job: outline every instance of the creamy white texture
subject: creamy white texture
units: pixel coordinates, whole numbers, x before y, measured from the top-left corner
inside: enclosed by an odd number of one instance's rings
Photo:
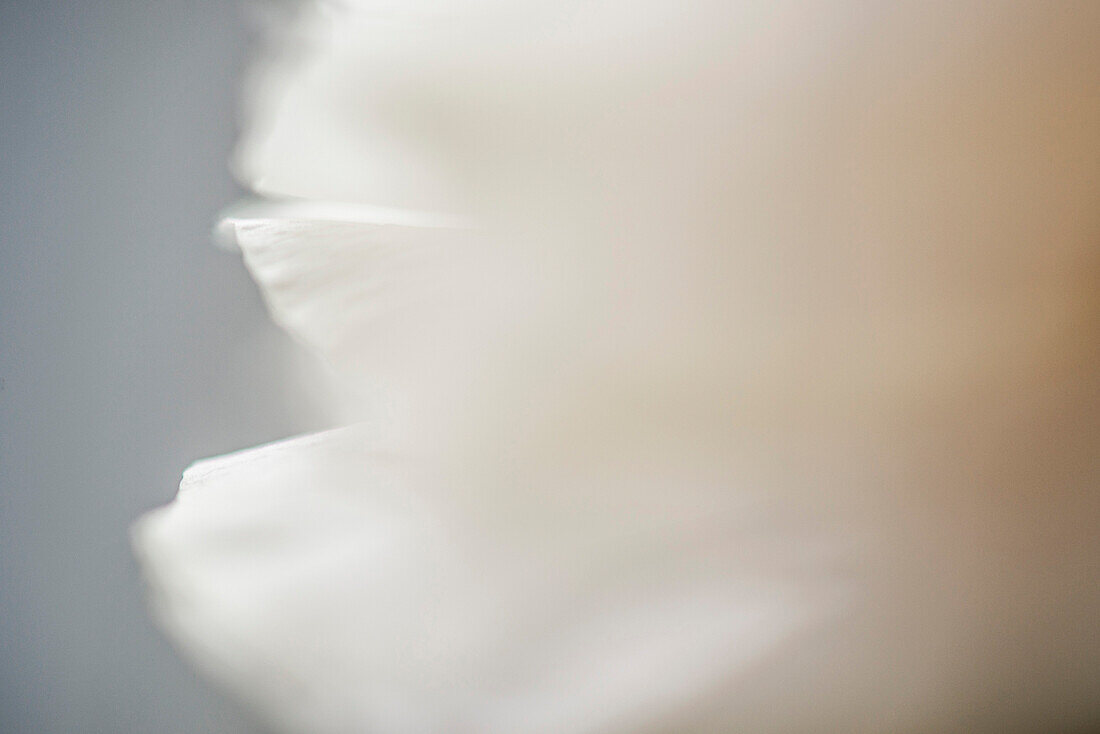
[[[335,365],[350,385],[378,395],[359,429],[271,446],[191,468],[177,502],[142,522],[136,536],[166,626],[204,667],[284,731],[495,733],[1031,730],[1096,721],[1100,654],[1093,633],[1100,545],[1097,274],[1100,270],[1100,5],[1086,2],[614,2],[308,3],[295,27],[300,51],[258,70],[237,170],[260,194],[299,197],[226,221],[276,320]]]

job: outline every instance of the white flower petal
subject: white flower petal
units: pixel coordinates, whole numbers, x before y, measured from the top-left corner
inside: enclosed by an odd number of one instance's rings
[[[757,527],[741,533],[738,542],[712,533],[702,513],[690,522],[620,493],[589,508],[605,519],[593,525],[581,517],[539,518],[530,533],[508,506],[456,504],[446,491],[401,460],[364,451],[363,438],[354,428],[292,440],[197,463],[186,472],[177,501],[142,520],[133,534],[162,625],[201,668],[259,711],[279,730],[302,732],[477,732],[481,734],[568,734],[653,726],[745,670],[807,624],[830,616],[837,589],[810,574],[781,559],[790,553],[782,542],[760,544]]]
[[[384,210],[301,202],[235,215],[227,222],[278,321],[349,373],[420,401],[416,426],[439,425],[438,441],[387,442],[415,450],[419,465],[370,452],[358,431],[294,441],[195,466],[176,503],[145,521],[136,535],[167,628],[202,664],[287,731],[530,734],[644,730],[713,714],[713,731],[938,730],[1014,712],[1083,711],[1097,658],[1080,623],[1096,605],[1082,579],[1097,557],[1085,531],[1061,531],[1096,514],[1089,488],[1095,460],[1070,457],[1075,417],[1093,409],[1084,373],[1095,353],[1079,336],[1095,327],[1094,253],[1097,143],[1095,8],[1026,3],[898,3],[870,14],[861,3],[585,3],[543,23],[487,4],[458,21],[429,2],[387,9],[365,0],[352,15],[310,15],[302,63],[268,70],[237,160],[243,177],[259,191],[396,207]],[[1041,670],[1058,672],[1066,692],[1024,698],[1034,653],[1033,620],[1048,619]],[[474,213],[486,240],[417,210]],[[1081,599],[1051,611],[1046,600]]]
[[[369,355],[389,354],[384,335],[392,337],[402,316],[422,305],[438,287],[451,250],[461,244],[462,232],[441,220],[414,213],[298,203],[275,205],[232,214],[220,225],[240,249],[246,265],[260,287],[275,321],[341,368],[354,369]]]

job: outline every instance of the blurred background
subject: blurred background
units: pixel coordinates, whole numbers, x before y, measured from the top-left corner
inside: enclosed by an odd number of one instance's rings
[[[188,462],[317,427],[309,417],[310,395],[293,392],[296,352],[270,322],[237,256],[212,246],[210,232],[218,210],[240,195],[225,166],[234,136],[237,84],[254,37],[247,8],[235,0],[0,0],[0,732],[44,734],[250,732],[244,717],[199,680],[150,624],[127,530],[140,513],[169,501]]]

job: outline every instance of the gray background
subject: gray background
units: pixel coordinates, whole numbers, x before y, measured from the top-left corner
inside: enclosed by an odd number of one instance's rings
[[[0,0],[0,649],[0,732],[105,734],[250,731],[242,716],[199,681],[154,629],[145,614],[140,580],[128,546],[128,526],[140,514],[171,499],[183,468],[190,461],[308,429],[285,360],[290,345],[270,324],[237,257],[211,246],[209,233],[217,211],[239,195],[224,165],[234,137],[237,80],[252,43],[246,14],[236,0]]]

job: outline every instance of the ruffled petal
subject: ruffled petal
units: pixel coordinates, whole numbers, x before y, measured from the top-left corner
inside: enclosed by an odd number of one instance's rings
[[[462,236],[458,227],[440,218],[411,212],[307,203],[286,203],[241,209],[227,217],[220,226],[223,234],[239,247],[249,271],[259,285],[275,321],[339,368],[351,371],[363,370],[370,356],[382,359],[397,353],[395,342],[408,335],[412,315],[441,290],[441,280]]]
[[[438,481],[401,460],[367,451],[356,428],[294,439],[195,464],[185,474],[177,500],[140,521],[133,536],[162,626],[196,664],[284,732],[478,732],[482,734],[547,734],[639,730],[677,719],[684,706],[726,684],[798,631],[827,615],[837,589],[773,562],[784,555],[778,541],[764,557],[754,533],[742,533],[737,550],[706,524],[704,511],[689,523],[682,514],[668,522],[663,508],[636,503],[625,494],[602,500],[588,512],[631,511],[621,523],[540,517],[528,533],[508,505],[455,503]]]

